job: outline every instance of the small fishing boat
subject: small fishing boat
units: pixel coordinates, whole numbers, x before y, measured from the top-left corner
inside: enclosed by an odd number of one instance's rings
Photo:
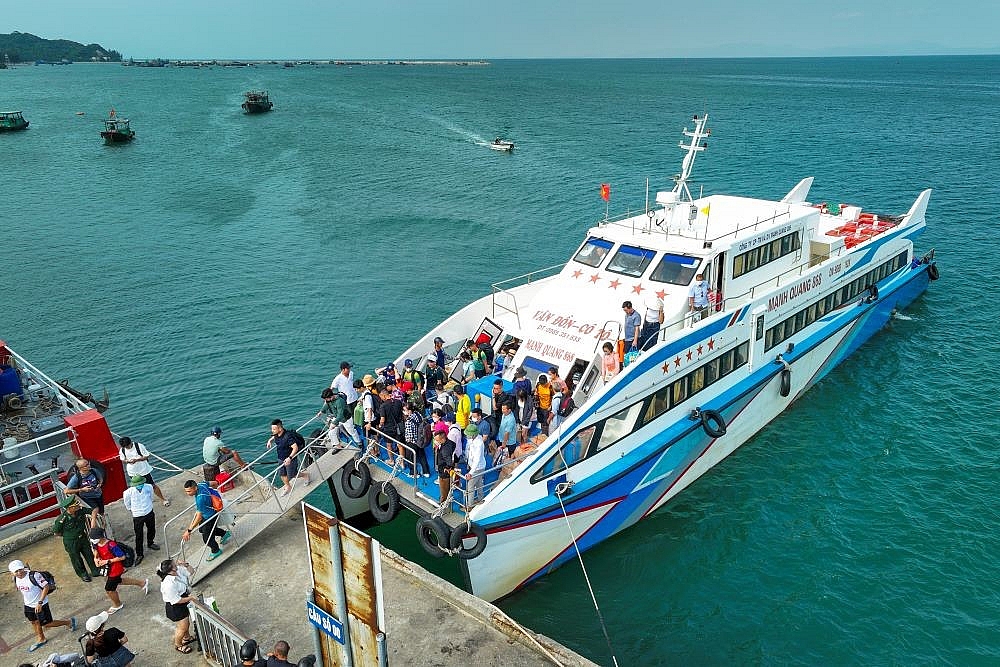
[[[497,137],[488,145],[492,150],[504,152],[512,152],[514,148],[514,142]]]
[[[244,93],[245,100],[241,105],[245,113],[249,114],[269,112],[273,106],[266,91],[256,91],[252,90]]]
[[[0,112],[0,132],[16,131],[26,129],[29,125],[29,121],[24,119],[21,111],[12,111],[10,112]]]
[[[108,119],[104,119],[105,130],[100,133],[106,144],[126,143],[131,141],[135,138],[135,133],[130,127],[130,121],[124,118],[118,117],[114,109],[111,109]]]

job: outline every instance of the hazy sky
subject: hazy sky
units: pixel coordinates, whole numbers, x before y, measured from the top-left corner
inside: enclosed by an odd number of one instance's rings
[[[0,33],[26,32],[47,38],[63,38],[119,50],[126,58],[315,59],[344,58],[474,59],[569,57],[697,57],[1000,53],[1000,3],[989,0],[837,0],[833,2],[774,0],[681,2],[677,0],[513,0],[485,2],[452,0],[170,0],[127,3],[103,0],[0,0]]]

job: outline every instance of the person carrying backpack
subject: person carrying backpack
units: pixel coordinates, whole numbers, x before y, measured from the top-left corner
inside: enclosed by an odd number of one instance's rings
[[[408,403],[403,405],[404,421],[404,436],[406,445],[414,450],[415,461],[410,462],[413,468],[414,476],[423,468],[423,476],[428,477],[433,466],[427,451],[429,429],[420,412],[412,405]],[[406,458],[410,457],[409,451]]]
[[[94,546],[95,562],[99,567],[107,567],[107,579],[105,585],[105,591],[112,604],[106,613],[113,614],[122,609],[125,603],[121,602],[117,589],[121,585],[130,585],[142,588],[144,595],[148,593],[149,579],[141,580],[125,577],[126,567],[127,550],[121,545],[108,539],[103,528],[92,528],[89,534],[91,542]]]
[[[29,570],[27,566],[20,560],[14,560],[9,563],[9,570],[13,578],[14,585],[22,594],[24,606],[24,615],[31,624],[36,635],[36,642],[27,648],[28,652],[33,652],[47,643],[43,628],[50,628],[64,626],[69,627],[71,631],[75,631],[77,626],[76,618],[72,617],[68,620],[54,620],[48,605],[48,595],[54,587],[54,582],[50,582],[42,572]]]
[[[461,463],[465,463],[466,439],[463,428],[456,422],[449,424],[447,435],[448,440],[453,444],[454,458],[454,466],[456,467]]]
[[[231,533],[218,526],[218,515],[222,505],[221,494],[205,482],[199,483],[191,478],[184,483],[184,491],[186,495],[194,497],[195,512],[189,525],[182,535],[182,541],[189,541],[192,531],[196,529],[201,533],[204,543],[208,546],[210,553],[205,560],[210,562],[223,554],[219,543],[224,544],[231,538]]]
[[[340,433],[344,434],[354,446],[360,446],[360,439],[354,425],[353,412],[348,408],[347,397],[342,393],[328,387],[323,389],[321,397],[324,402],[322,407],[316,416],[320,417],[326,414],[326,423],[329,429],[329,439],[331,446],[336,447],[340,445]]]
[[[272,435],[265,444],[267,448],[275,447],[281,469],[280,474],[283,483],[282,496],[288,495],[292,489],[290,480],[299,477],[305,480],[304,485],[308,486],[311,480],[307,471],[299,471],[299,464],[297,456],[305,446],[305,439],[293,429],[285,429],[281,419],[274,419],[271,424]]]

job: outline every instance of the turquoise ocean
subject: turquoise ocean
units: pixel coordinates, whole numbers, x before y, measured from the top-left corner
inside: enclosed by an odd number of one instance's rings
[[[1000,664],[1000,532],[996,528],[999,336],[998,278],[996,169],[1000,155],[1000,56],[817,59],[498,61],[486,66],[262,66],[242,68],[128,68],[115,65],[27,66],[0,72],[0,107],[23,110],[31,129],[0,136],[0,337],[52,376],[112,397],[111,425],[180,464],[195,464],[209,427],[221,424],[228,443],[243,451],[260,452],[275,416],[300,425],[320,407],[319,393],[346,358],[360,374],[389,360],[437,322],[490,289],[491,283],[565,261],[604,211],[598,184],[612,184],[611,214],[643,208],[647,190],[667,189],[680,164],[680,131],[692,114],[709,112],[713,134],[693,173],[696,191],[780,198],[803,177],[815,176],[812,201],[851,202],[877,212],[903,213],[923,188],[934,188],[920,250],[936,249],[942,277],[910,308],[752,440],[657,514],[583,556],[611,640],[608,647],[578,564],[571,564],[499,603],[513,617],[602,664],[653,665]],[[424,558],[414,538],[412,516],[373,531],[386,544],[457,581],[449,562]],[[131,145],[105,148],[98,134],[111,107],[131,121],[138,138]],[[267,88],[276,107],[269,115],[243,116],[241,93],[252,88]],[[517,141],[513,155],[495,153],[484,145],[498,134]]]

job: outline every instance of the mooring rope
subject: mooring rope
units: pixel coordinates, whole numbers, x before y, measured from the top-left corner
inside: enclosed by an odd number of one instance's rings
[[[562,494],[571,487],[568,482],[563,482],[556,486],[555,492],[560,504],[572,541],[577,556],[594,606],[614,665],[618,667],[618,663],[612,647],[606,624],[599,606],[588,574],[577,543],[577,538],[569,521],[567,513],[562,498]]]

